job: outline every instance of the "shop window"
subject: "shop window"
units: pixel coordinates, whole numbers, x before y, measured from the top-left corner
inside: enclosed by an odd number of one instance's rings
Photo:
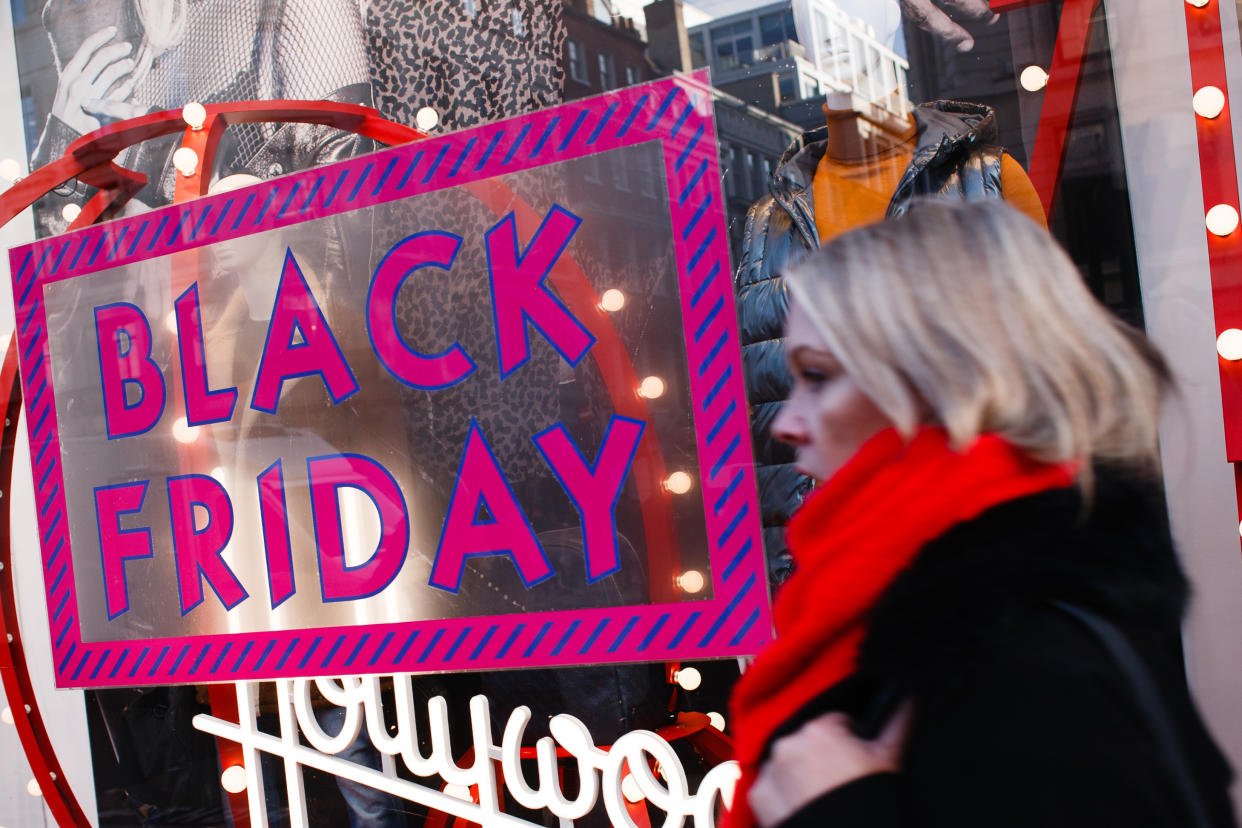
[[[702,32],[697,32],[689,36],[689,42],[692,66],[697,69],[708,65],[706,50],[704,43],[704,36]]]
[[[603,90],[609,90],[616,87],[616,80],[614,59],[612,55],[601,52],[598,56],[598,61],[600,81],[600,88]]]
[[[589,84],[586,54],[583,44],[579,41],[567,38],[567,53],[569,73],[572,80],[585,84]]]
[[[753,61],[753,52],[754,48],[752,23],[747,20],[731,25],[715,28],[711,30],[713,48],[715,55],[716,68],[722,71],[726,71],[751,65]]]
[[[765,46],[772,45],[786,41],[798,41],[792,9],[786,11],[762,15],[759,19],[761,44]]]

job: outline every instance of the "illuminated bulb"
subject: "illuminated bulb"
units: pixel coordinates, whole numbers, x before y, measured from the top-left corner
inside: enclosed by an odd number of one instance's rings
[[[247,781],[245,768],[241,765],[231,765],[222,772],[221,777],[221,785],[228,793],[240,793],[247,789]]]
[[[663,483],[664,487],[670,492],[676,494],[684,494],[690,491],[693,485],[693,481],[689,474],[683,471],[675,471]]]
[[[676,581],[677,586],[686,593],[693,594],[697,593],[702,590],[705,584],[705,579],[702,573],[696,570],[689,570],[677,576]]]
[[[62,209],[61,214],[65,221],[71,223],[79,217],[83,209],[77,203],[67,203]]]
[[[178,331],[175,311],[169,313],[166,317],[165,322],[165,326],[170,333],[176,334]]]
[[[608,289],[602,294],[599,305],[602,310],[609,312],[617,312],[623,308],[626,300],[624,293],[617,289]]]
[[[1185,0],[1188,4],[1196,8],[1202,8],[1206,6],[1209,0]]]
[[[192,130],[197,131],[203,127],[207,114],[203,104],[196,102],[188,102],[182,109],[182,117],[185,122]]]
[[[663,395],[665,391],[665,384],[661,378],[654,376],[649,376],[642,380],[640,384],[637,392],[640,397],[651,399],[656,399]]]
[[[174,438],[178,441],[184,443],[191,443],[198,439],[200,431],[199,427],[195,426],[189,426],[186,418],[182,417],[174,421],[172,430]]]
[[[434,129],[439,123],[440,118],[438,112],[433,108],[429,106],[424,106],[418,110],[415,116],[415,122],[418,129],[424,132]]]
[[[22,168],[21,164],[17,160],[10,158],[0,160],[0,179],[10,182],[14,182],[21,176]]]
[[[1242,360],[1242,331],[1237,328],[1229,328],[1222,332],[1217,338],[1217,349],[1220,356],[1227,360],[1232,361]]]
[[[642,792],[641,787],[631,774],[627,774],[623,779],[621,783],[621,790],[625,798],[631,803],[635,803],[639,802],[644,798]]]
[[[688,667],[675,671],[673,677],[678,686],[685,690],[690,691],[698,689],[702,681],[701,673],[696,669],[692,667]]]
[[[1022,88],[1029,92],[1036,92],[1044,88],[1047,84],[1049,75],[1043,68],[1037,65],[1030,65],[1021,72],[1019,79]]]
[[[41,788],[36,779],[31,778],[28,782],[26,788],[28,794],[35,797],[41,796]]]
[[[11,725],[14,724],[14,718],[10,707],[6,705],[0,713],[0,720],[5,724]]]
[[[449,784],[444,787],[443,792],[447,795],[464,801],[471,802],[473,798],[468,787],[456,784]]]
[[[1201,88],[1194,94],[1192,101],[1193,108],[1198,115],[1208,119],[1214,119],[1222,113],[1226,102],[1224,94],[1218,87],[1208,85]]]
[[[193,174],[197,168],[199,159],[197,154],[191,147],[180,147],[173,153],[173,163],[175,168],[185,176],[189,176]]]
[[[1221,237],[1227,236],[1237,228],[1239,223],[1239,214],[1235,208],[1227,204],[1217,204],[1208,211],[1205,218],[1207,229],[1212,233]]]
[[[709,712],[707,715],[709,722],[713,728],[720,731],[724,730],[726,724],[724,716],[717,712]]]

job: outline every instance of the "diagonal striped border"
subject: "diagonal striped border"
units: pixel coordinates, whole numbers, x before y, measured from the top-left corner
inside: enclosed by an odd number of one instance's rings
[[[17,248],[10,252],[34,484],[58,686],[121,686],[350,673],[415,672],[722,657],[752,653],[770,638],[771,628],[718,165],[706,73],[651,83],[285,177],[250,188],[201,199]],[[681,298],[713,588],[710,599],[680,603],[292,631],[95,643],[81,641],[61,467],[42,286],[206,244],[655,140],[661,142]]]

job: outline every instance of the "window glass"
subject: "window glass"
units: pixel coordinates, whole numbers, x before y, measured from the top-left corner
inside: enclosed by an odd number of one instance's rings
[[[575,81],[586,84],[589,80],[587,73],[587,59],[583,43],[569,38],[566,42],[568,70],[569,76]]]
[[[692,68],[699,68],[707,65],[708,61],[704,44],[704,36],[702,32],[696,32],[689,35],[689,41],[691,62]]]
[[[778,12],[761,15],[759,19],[761,43],[766,46],[776,44],[786,40],[797,41],[798,39],[795,27],[792,8],[782,12]]]
[[[616,80],[613,55],[601,52],[598,56],[598,63],[601,89],[608,90],[616,87]]]
[[[753,25],[748,19],[732,25],[711,29],[713,48],[716,60],[716,67],[721,71],[728,71],[750,65],[753,61]]]

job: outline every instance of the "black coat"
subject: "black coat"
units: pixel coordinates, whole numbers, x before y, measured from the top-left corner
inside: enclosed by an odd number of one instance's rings
[[[816,712],[835,708],[865,719],[878,698],[891,695],[915,698],[916,710],[900,773],[869,776],[824,795],[794,816],[785,826],[973,828],[1105,828],[1186,827],[1192,821],[1128,681],[1112,657],[1086,628],[1051,601],[1074,604],[1112,622],[1128,638],[1160,690],[1165,708],[1177,729],[1204,805],[1217,828],[1235,825],[1227,790],[1232,772],[1202,724],[1187,691],[1180,649],[1180,625],[1188,590],[1174,554],[1167,526],[1151,492],[1116,475],[1101,474],[1089,508],[1075,489],[1048,492],[1002,504],[930,542],[877,602],[860,652],[858,673],[833,688],[780,732],[790,732]]]

